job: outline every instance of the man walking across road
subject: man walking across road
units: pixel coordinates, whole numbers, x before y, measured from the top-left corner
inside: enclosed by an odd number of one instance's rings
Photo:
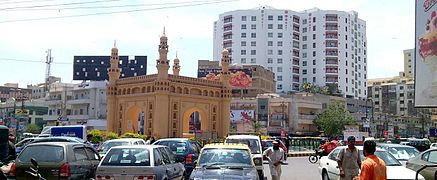
[[[374,154],[376,150],[376,143],[373,141],[365,141],[364,143],[363,150],[365,157],[366,157],[362,164],[361,168],[361,172],[359,178],[357,177],[353,179],[356,180],[386,180],[387,178],[387,172],[385,162]]]
[[[274,142],[273,140],[273,147],[269,148],[270,149],[265,150],[263,155],[265,159],[267,159],[269,163],[269,167],[272,178],[272,180],[280,180],[280,177],[282,172],[281,167],[282,161],[281,161],[284,157],[284,151],[280,148],[279,144],[280,143],[275,140]]]
[[[360,155],[359,157],[358,149],[355,146],[355,138],[354,136],[350,136],[347,140],[348,140],[348,147],[341,150],[338,157],[338,166],[340,170],[340,179],[343,180],[351,180],[356,176],[359,174],[359,170],[361,165]]]

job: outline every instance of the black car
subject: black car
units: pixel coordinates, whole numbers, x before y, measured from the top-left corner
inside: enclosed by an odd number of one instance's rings
[[[11,168],[10,177],[12,179],[39,179],[26,172],[30,170],[32,157],[38,162],[39,170],[43,178],[50,179],[90,179],[95,177],[96,169],[100,161],[100,157],[96,151],[91,146],[81,143],[59,142],[43,142],[39,143],[33,143],[26,146],[22,151]]]
[[[176,161],[179,162],[183,163],[185,167],[187,175],[187,177],[190,175],[193,170],[195,166],[195,162],[198,158],[200,153],[201,148],[200,144],[196,141],[192,140],[190,140],[187,138],[169,138],[165,139],[160,139],[153,143],[155,145],[161,145],[169,147],[171,151],[175,154]]]

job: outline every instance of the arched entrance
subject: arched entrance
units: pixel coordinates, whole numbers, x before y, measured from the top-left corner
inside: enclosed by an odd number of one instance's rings
[[[183,122],[182,129],[182,135],[185,137],[190,137],[195,135],[195,132],[202,133],[207,130],[209,129],[208,126],[209,125],[208,121],[208,117],[206,113],[202,110],[198,108],[192,108],[184,112],[183,119],[182,124]]]
[[[129,108],[126,114],[126,127],[123,127],[127,129],[126,130],[125,132],[131,132],[138,133],[139,130],[138,125],[139,120],[138,122],[141,112],[142,112],[140,107],[136,106],[134,106]]]

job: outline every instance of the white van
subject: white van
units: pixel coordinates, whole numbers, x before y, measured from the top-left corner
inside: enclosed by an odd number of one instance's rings
[[[260,137],[255,135],[231,135],[226,138],[225,143],[233,143],[244,144],[248,145],[251,151],[253,158],[254,163],[256,167],[258,173],[259,179],[264,179],[263,162],[263,155]]]

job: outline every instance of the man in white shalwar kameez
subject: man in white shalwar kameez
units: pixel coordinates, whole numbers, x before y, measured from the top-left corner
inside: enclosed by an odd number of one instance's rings
[[[269,164],[269,167],[272,178],[272,180],[280,180],[281,172],[281,167],[282,161],[284,154],[283,150],[279,147],[279,142],[275,141],[273,143],[273,147],[270,148],[264,151],[264,158],[268,160]]]

